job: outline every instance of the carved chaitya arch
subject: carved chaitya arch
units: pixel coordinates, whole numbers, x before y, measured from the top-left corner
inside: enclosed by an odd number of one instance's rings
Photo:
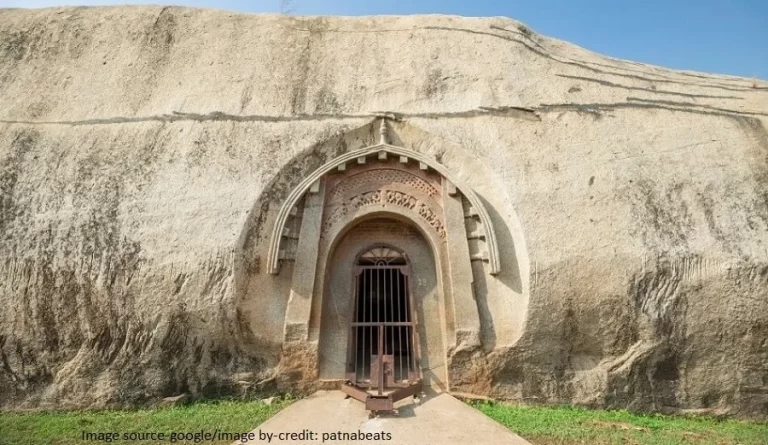
[[[423,154],[387,142],[387,121],[381,119],[379,144],[351,151],[323,164],[293,188],[277,213],[267,251],[267,272],[272,276],[261,289],[285,283],[287,291],[280,363],[281,374],[297,376],[297,381],[331,381],[344,377],[346,352],[337,348],[349,324],[352,257],[367,243],[389,243],[407,253],[413,261],[415,307],[425,315],[414,327],[419,330],[423,364],[419,366],[426,385],[448,387],[448,364],[455,351],[473,351],[483,346],[480,303],[475,294],[477,288],[485,293],[486,275],[501,272],[496,236],[487,211],[477,195],[441,164]],[[290,274],[280,274],[281,265]]]
[[[296,234],[286,230],[286,224],[290,216],[296,214],[297,203],[308,192],[318,192],[322,177],[335,170],[344,170],[347,164],[353,162],[363,165],[369,156],[375,155],[379,159],[385,159],[390,155],[399,157],[400,162],[406,163],[412,160],[418,162],[421,169],[432,169],[444,177],[450,184],[452,194],[459,190],[469,202],[471,211],[480,219],[483,232],[472,235],[485,241],[486,252],[480,254],[480,259],[488,262],[489,267],[488,272],[493,275],[499,273],[501,268],[497,240],[491,219],[482,202],[471,188],[435,160],[413,150],[389,144],[386,135],[386,119],[381,119],[381,138],[378,144],[346,153],[326,163],[316,170],[291,191],[279,210],[271,235],[267,258],[268,271],[272,274],[280,274],[280,260],[284,258],[282,246],[284,238],[289,237],[295,238]],[[427,213],[430,209],[422,207],[421,211]]]

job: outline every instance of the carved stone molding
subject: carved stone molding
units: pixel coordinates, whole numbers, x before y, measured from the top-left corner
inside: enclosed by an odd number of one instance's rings
[[[329,207],[330,211],[325,217],[321,231],[321,237],[325,237],[334,226],[348,214],[354,212],[363,207],[367,206],[387,204],[413,211],[423,218],[427,224],[433,228],[440,238],[446,238],[445,226],[437,211],[417,198],[401,191],[391,190],[384,189],[366,192],[353,196],[344,202]]]
[[[339,156],[320,167],[299,183],[289,194],[278,213],[272,232],[267,257],[268,271],[273,274],[279,273],[279,253],[284,231],[291,209],[295,207],[300,198],[310,189],[313,184],[326,174],[350,162],[356,162],[369,156],[380,157],[382,152],[390,154],[401,161],[408,162],[411,158],[425,167],[430,168],[439,173],[453,184],[460,190],[470,203],[472,211],[476,213],[485,231],[485,241],[487,248],[487,258],[490,274],[497,274],[500,270],[500,261],[496,237],[490,217],[482,202],[470,187],[466,186],[459,178],[434,159],[430,158],[423,154],[403,147],[394,146],[387,143],[386,133],[382,143],[352,151]],[[384,126],[386,132],[386,122],[381,122]]]
[[[387,203],[407,208],[411,210],[414,210],[419,201],[414,197],[405,193],[397,191],[391,190],[386,190],[385,193],[385,200]]]
[[[421,217],[434,228],[441,238],[445,238],[445,228],[444,224],[438,215],[430,208],[426,204],[420,203],[418,208],[418,212]]]
[[[328,194],[328,202],[337,202],[352,191],[359,190],[363,185],[374,184],[402,183],[420,191],[431,198],[435,198],[439,196],[439,191],[431,184],[426,180],[408,171],[387,167],[382,167],[355,174],[340,180]]]

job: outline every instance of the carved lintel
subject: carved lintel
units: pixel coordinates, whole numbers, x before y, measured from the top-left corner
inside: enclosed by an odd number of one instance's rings
[[[336,207],[329,213],[324,222],[321,231],[321,237],[326,236],[330,229],[350,211],[354,211],[365,206],[387,204],[404,208],[415,212],[429,224],[437,233],[440,238],[446,238],[446,233],[445,226],[438,212],[434,211],[430,206],[422,202],[417,198],[401,191],[391,190],[377,190],[358,194]]]

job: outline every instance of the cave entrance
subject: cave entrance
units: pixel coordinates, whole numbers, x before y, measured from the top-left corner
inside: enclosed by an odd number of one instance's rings
[[[418,340],[411,299],[411,269],[406,255],[393,247],[386,245],[375,245],[362,252],[357,258],[354,269],[354,300],[352,321],[349,331],[345,393],[366,403],[366,408],[374,412],[392,410],[395,401],[418,393],[421,389],[421,379],[418,362]]]

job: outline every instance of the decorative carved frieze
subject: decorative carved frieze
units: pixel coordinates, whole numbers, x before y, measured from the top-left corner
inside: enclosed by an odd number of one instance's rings
[[[385,196],[386,202],[392,204],[410,209],[411,210],[415,209],[419,201],[414,197],[404,193],[390,190],[385,192]]]
[[[437,211],[415,197],[401,191],[391,190],[377,190],[366,192],[356,195],[341,203],[330,207],[332,209],[326,216],[322,227],[321,236],[325,237],[331,229],[351,211],[353,212],[363,207],[368,206],[386,204],[392,205],[416,212],[430,225],[441,238],[445,238],[446,234],[444,224]]]
[[[440,193],[436,187],[428,181],[423,178],[406,171],[395,168],[378,168],[366,172],[350,176],[339,181],[330,192],[328,196],[328,201],[337,201],[352,192],[373,184],[375,188],[385,184],[401,183],[412,187],[433,198],[439,197]]]
[[[430,208],[426,205],[420,202],[418,213],[427,223],[434,228],[441,238],[445,238],[445,228],[443,223],[438,215]]]
[[[352,208],[357,209],[364,206],[369,205],[381,203],[381,190],[366,192],[353,196],[349,201]]]

